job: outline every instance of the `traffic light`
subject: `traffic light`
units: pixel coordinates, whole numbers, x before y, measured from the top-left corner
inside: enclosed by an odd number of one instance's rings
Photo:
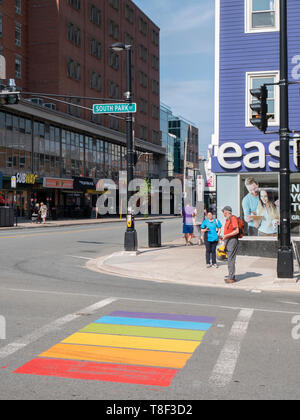
[[[7,86],[3,84],[0,84],[0,104],[5,105],[15,105],[19,103],[20,97],[20,92],[17,88],[14,79],[9,79],[9,85]]]
[[[250,123],[261,131],[264,132],[268,129],[268,118],[267,114],[268,112],[268,108],[267,99],[268,95],[267,86],[263,85],[259,88],[250,90],[251,95],[255,98],[255,102],[250,105],[251,110],[257,114],[250,119]]]

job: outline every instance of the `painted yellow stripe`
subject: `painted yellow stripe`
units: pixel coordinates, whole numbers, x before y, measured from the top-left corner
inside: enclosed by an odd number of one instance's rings
[[[68,344],[59,343],[40,355],[40,357],[66,359],[98,362],[124,364],[175,368],[183,368],[188,360],[191,356],[191,354],[169,352],[165,352],[131,349],[125,349],[106,347],[89,346]]]
[[[103,334],[81,333],[76,333],[62,341],[62,343],[77,344],[111,347],[116,347],[138,349],[142,349],[188,353],[193,353],[199,345],[201,341],[190,341],[167,339],[124,336],[109,335]]]

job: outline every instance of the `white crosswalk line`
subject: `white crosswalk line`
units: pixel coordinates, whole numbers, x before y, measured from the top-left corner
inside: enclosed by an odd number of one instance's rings
[[[228,338],[222,350],[209,380],[209,384],[212,386],[219,387],[221,388],[227,386],[230,382],[233,376],[239,356],[241,348],[241,344],[247,332],[250,321],[254,312],[254,309],[242,309],[239,313],[236,320],[233,325]]]

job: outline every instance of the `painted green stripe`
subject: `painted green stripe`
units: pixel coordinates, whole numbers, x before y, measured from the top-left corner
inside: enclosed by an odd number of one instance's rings
[[[184,339],[187,340],[202,340],[203,336],[205,335],[205,331],[189,330],[166,328],[145,327],[133,326],[127,326],[108,324],[99,324],[93,323],[80,330],[80,332],[94,333],[103,334],[110,334],[125,335],[134,336],[162,338]]]

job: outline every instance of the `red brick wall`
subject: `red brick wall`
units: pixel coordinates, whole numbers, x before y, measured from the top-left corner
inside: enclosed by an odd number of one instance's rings
[[[22,77],[22,83],[29,91],[105,98],[109,98],[109,80],[120,86],[120,99],[126,89],[125,64],[125,53],[119,53],[119,69],[115,70],[109,64],[110,45],[118,41],[125,42],[125,32],[129,33],[134,39],[134,48],[133,57],[134,75],[133,88],[135,101],[139,104],[140,97],[148,101],[148,111],[146,115],[138,111],[136,115],[135,131],[138,138],[140,133],[140,125],[147,127],[148,131],[148,141],[152,141],[152,130],[160,133],[159,119],[152,118],[152,104],[159,108],[160,104],[159,95],[152,94],[152,79],[159,81],[159,71],[152,68],[152,55],[159,57],[159,46],[152,44],[152,29],[159,30],[131,0],[119,0],[119,9],[115,10],[110,4],[109,0],[81,0],[81,9],[77,10],[68,4],[68,0],[29,0],[23,1],[22,26],[24,24],[24,46],[21,52],[26,63]],[[8,71],[13,72],[13,55],[15,50],[20,50],[14,45],[14,23],[16,19],[14,2],[10,1],[0,7],[7,31],[1,40],[6,42],[5,53],[8,58]],[[81,29],[81,44],[79,48],[67,39],[67,27],[68,21],[76,25]],[[81,81],[72,80],[67,74],[67,61],[68,57],[81,64]],[[102,43],[102,56],[100,61],[90,54],[90,40],[91,36]],[[102,24],[100,28],[90,21],[90,7],[91,3],[102,11]],[[98,72],[102,77],[102,88],[100,92],[90,88],[90,71]],[[119,25],[119,38],[115,39],[109,35],[109,23],[110,19]],[[134,11],[134,22],[130,23],[125,17],[125,9],[127,3]],[[149,53],[145,64],[139,57],[139,48],[140,44],[144,45]],[[148,77],[148,88],[143,88],[139,83],[139,71],[143,71]],[[147,33],[145,37],[139,30],[139,20],[140,16],[147,22]],[[81,105],[91,107],[93,103],[102,103],[101,99],[98,101],[82,101]],[[91,121],[91,113],[82,111],[81,116]],[[108,126],[109,117],[104,115],[101,123]],[[58,109],[66,111],[67,107],[58,105]],[[125,125],[123,121],[120,128],[125,131]],[[110,102],[118,102],[115,98]]]
[[[2,16],[2,35],[0,38],[0,45],[3,49],[3,54],[6,59],[6,74],[7,78],[15,78],[17,85],[24,89],[28,88],[26,84],[28,72],[27,39],[27,11],[26,4],[23,0],[22,5],[21,14],[16,14],[15,1],[3,1],[0,7],[0,13]],[[21,46],[16,46],[15,29],[15,22],[22,24],[22,31]],[[20,56],[22,60],[22,70],[21,79],[16,79],[15,60],[16,55]]]

